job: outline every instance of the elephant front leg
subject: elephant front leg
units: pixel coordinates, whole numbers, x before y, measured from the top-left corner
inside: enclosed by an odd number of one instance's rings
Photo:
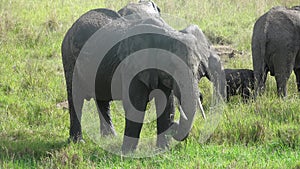
[[[162,105],[163,101],[160,99],[164,99],[156,96],[155,101],[157,117],[157,144],[156,142],[157,147],[164,149],[168,147],[169,145],[169,141],[166,136],[168,130],[170,130],[174,122],[174,114],[175,110],[174,103],[174,98],[173,93],[172,95],[170,91],[167,91],[166,96],[168,97],[167,100],[166,106],[164,110],[163,109],[165,105]]]
[[[139,123],[139,122],[132,121],[126,118],[125,126],[124,139],[123,137],[122,153],[124,154],[128,154],[126,153],[132,152],[135,150],[136,150],[138,143],[140,135],[141,130],[143,123]],[[135,119],[136,118],[144,119],[144,112],[143,114],[137,115],[135,115]],[[137,117],[138,116],[140,117]]]
[[[78,142],[83,142],[82,133],[81,122],[82,111],[83,103],[83,99],[75,98],[74,100],[71,93],[70,95],[68,91],[69,112],[70,114],[70,130],[69,135],[70,133],[69,141]]]
[[[243,87],[242,94],[242,98],[244,103],[248,102],[250,98],[251,94],[250,88],[246,87],[244,89]]]
[[[134,79],[131,84],[129,90],[129,97],[126,97],[126,94],[123,94],[123,99],[122,99],[125,112],[125,116],[126,118],[124,135],[122,149],[122,154],[126,154],[133,151],[137,148],[138,143],[140,134],[144,119],[146,107],[149,100],[148,95],[149,97],[149,93],[147,87],[141,82],[140,82],[136,79]]]
[[[101,135],[105,136],[110,135],[116,135],[116,133],[111,119],[110,112],[110,105],[109,101],[103,101],[97,100],[97,104],[98,110],[100,121],[100,129]]]

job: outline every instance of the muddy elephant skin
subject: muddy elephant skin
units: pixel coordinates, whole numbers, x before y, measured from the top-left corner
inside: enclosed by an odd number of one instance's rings
[[[268,71],[271,76],[275,76],[277,87],[277,92],[278,96],[283,97],[287,96],[287,82],[293,70],[296,76],[298,91],[300,91],[300,6],[296,6],[291,8],[281,7],[275,7],[270,10],[259,18],[256,22],[254,26],[252,40],[252,50],[253,66],[255,82],[255,95],[261,94],[264,90]]]

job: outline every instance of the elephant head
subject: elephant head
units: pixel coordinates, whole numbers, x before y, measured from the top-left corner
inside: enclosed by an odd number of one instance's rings
[[[141,0],[137,3],[130,3],[118,11],[118,13],[122,16],[127,18],[128,19],[140,19],[152,16],[159,16],[160,14],[160,8],[152,1],[145,0]]]
[[[220,95],[222,99],[226,98],[226,81],[224,69],[222,65],[219,57],[209,41],[207,39],[204,34],[199,27],[195,25],[191,25],[185,29],[180,31],[187,34],[192,34],[197,40],[196,50],[200,54],[198,54],[201,59],[201,63],[198,68],[199,79],[205,76],[206,77],[214,84],[216,94]]]
[[[181,31],[183,34],[192,35],[195,39],[195,43],[189,43],[191,48],[192,48],[195,56],[199,62],[197,68],[197,72],[195,75],[197,76],[197,80],[194,84],[194,91],[198,91],[198,83],[201,78],[205,76],[213,83],[214,87],[214,94],[217,99],[215,105],[226,98],[226,82],[224,70],[219,57],[203,33],[197,25],[192,25]],[[173,136],[177,140],[181,140],[185,138],[184,135],[186,131],[190,130],[190,122],[187,123],[185,117],[181,116],[180,120],[177,134]],[[197,104],[202,113],[203,118],[206,118],[200,99],[198,95],[196,95],[196,101],[194,102],[195,106]],[[185,114],[184,112],[184,108],[179,107],[181,114]],[[185,106],[184,102],[181,102],[181,105]],[[187,118],[189,120],[193,120],[188,117]]]

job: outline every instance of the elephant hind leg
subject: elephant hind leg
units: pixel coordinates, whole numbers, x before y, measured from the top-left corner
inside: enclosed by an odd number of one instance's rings
[[[296,76],[296,80],[298,92],[300,92],[300,66],[299,68],[300,64],[300,49],[298,49],[298,51],[297,55],[295,59],[295,65],[294,72]]]
[[[296,68],[298,69],[294,69],[294,72],[296,76],[296,80],[298,92],[300,92],[300,68]]]
[[[83,101],[73,102],[72,98],[69,98],[68,100],[69,104],[70,118],[70,129],[69,136],[70,134],[69,141],[78,142],[84,141],[83,140],[82,135],[81,120],[82,110],[81,110],[83,105]]]
[[[74,92],[74,95],[73,96],[72,91],[72,90],[77,91],[76,89],[75,86],[73,86],[75,89],[72,89],[72,85],[71,80],[67,78],[67,91],[69,107],[70,122],[69,141],[78,142],[83,142],[82,133],[81,121],[83,102],[84,104],[84,99],[81,97],[77,95],[79,94]]]
[[[98,100],[96,101],[99,115],[100,121],[100,127],[101,135],[105,136],[110,135],[116,135],[114,127],[112,123],[111,117],[110,114],[110,105],[109,101],[102,101]]]
[[[274,54],[274,65],[275,77],[277,85],[277,92],[278,96],[282,97],[286,97],[287,93],[287,82],[293,70],[297,53],[294,45],[292,44],[296,44],[293,42],[287,42],[281,46],[278,47],[278,52]]]
[[[283,98],[287,96],[287,82],[290,75],[291,74],[283,74],[277,73],[279,74],[275,74],[275,76],[277,87],[277,93],[279,97]]]
[[[269,69],[265,68],[257,75],[257,74],[254,75],[257,82],[256,84],[256,88],[257,94],[262,94],[264,91],[266,86],[266,82],[268,74],[268,70]]]
[[[255,96],[258,95],[259,95],[263,93],[265,89],[265,85],[267,77],[268,72],[269,70],[265,64],[263,64],[263,65],[258,71],[254,71],[254,76],[255,82],[254,86],[255,90]]]

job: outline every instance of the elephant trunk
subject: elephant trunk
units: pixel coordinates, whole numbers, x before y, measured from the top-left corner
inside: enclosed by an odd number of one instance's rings
[[[217,100],[217,102],[222,101],[226,99],[227,92],[226,91],[226,80],[225,73],[223,69],[222,65],[219,58],[215,52],[213,51],[212,50],[209,58],[208,61],[208,77],[213,84],[214,86],[214,95],[216,96]]]
[[[173,136],[174,139],[178,141],[182,141],[186,139],[190,131],[191,130],[195,115],[197,102],[198,94],[199,93],[197,84],[195,83],[193,86],[193,90],[185,91],[181,92],[181,98],[179,98],[179,104],[183,107],[181,108],[180,106],[180,113],[181,113],[178,127],[177,128],[176,132]]]

